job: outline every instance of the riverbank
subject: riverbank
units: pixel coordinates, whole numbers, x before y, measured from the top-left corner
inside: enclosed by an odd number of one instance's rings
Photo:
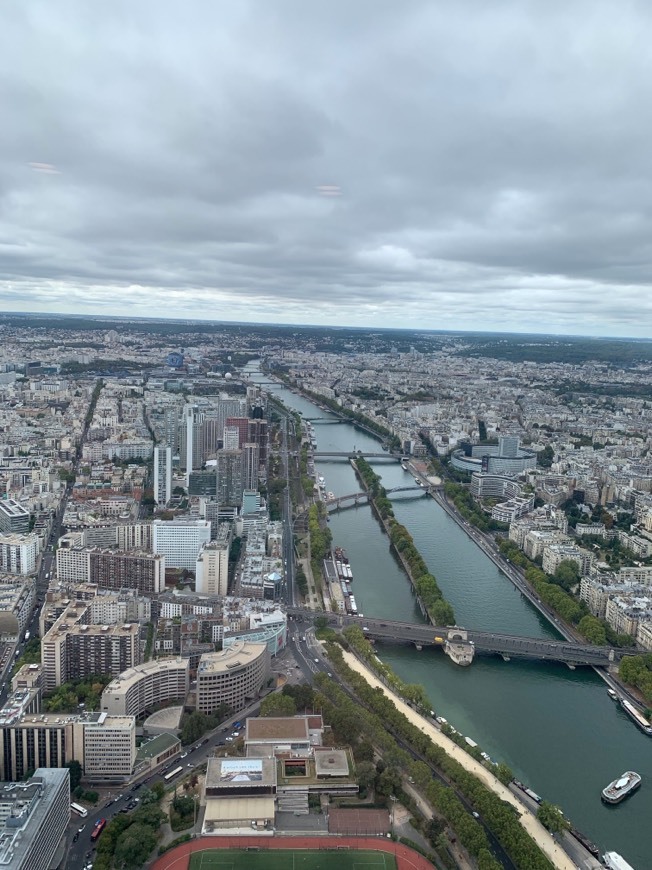
[[[446,601],[434,575],[430,573],[407,528],[396,520],[391,503],[381,482],[381,478],[362,457],[350,460],[358,479],[368,494],[372,509],[379,520],[390,541],[390,545],[408,578],[422,614],[434,625],[455,625],[455,616],[452,606]]]
[[[347,665],[361,676],[373,687],[381,690],[410,722],[426,734],[429,738],[469,772],[476,776],[484,785],[517,810],[521,825],[558,870],[576,870],[575,865],[540,822],[523,805],[512,793],[481,764],[472,758],[454,742],[416,712],[398,695],[385,686],[382,682],[351,653],[343,651],[343,656]]]
[[[535,590],[519,572],[517,568],[508,563],[505,558],[495,547],[493,539],[464,520],[454,507],[450,504],[445,496],[438,493],[433,493],[433,498],[447,514],[484,553],[513,585],[548,622],[558,632],[569,642],[586,643],[586,638],[572,626],[564,622],[553,609],[540,600]],[[609,670],[598,667],[593,667],[594,672],[603,680],[607,687],[612,689],[620,695],[626,697],[643,715],[648,706],[644,698],[630,685],[619,679],[617,665]],[[641,655],[646,652],[641,649]]]
[[[649,866],[648,818],[652,812],[652,790],[640,789],[636,796],[616,810],[600,801],[600,790],[619,773],[632,767],[652,782],[652,740],[639,732],[623,711],[608,698],[603,681],[590,669],[569,670],[566,666],[478,656],[470,668],[460,669],[439,652],[379,644],[376,652],[405,682],[423,684],[434,708],[464,734],[479,742],[490,755],[508,765],[518,778],[548,800],[560,805],[576,826],[604,850],[615,849],[635,867]],[[559,640],[559,635],[486,555],[456,521],[433,499],[390,496],[397,519],[408,529],[420,553],[454,607],[459,624],[488,631]],[[422,623],[422,617],[400,564],[390,551],[382,529],[372,511],[363,506],[329,515],[335,541],[346,549],[355,569],[355,595],[361,611],[370,617]],[[378,441],[346,424],[326,425],[313,425],[317,451],[336,451],[344,456],[378,449]],[[330,489],[339,496],[360,490],[348,460],[321,459],[317,461]],[[280,385],[272,387],[287,406],[301,412],[304,419],[329,417],[308,400]],[[372,462],[387,489],[411,484],[413,476],[398,464]]]

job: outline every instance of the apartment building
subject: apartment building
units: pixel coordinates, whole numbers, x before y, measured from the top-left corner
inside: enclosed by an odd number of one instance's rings
[[[154,498],[159,506],[164,506],[168,504],[172,497],[172,446],[154,446],[154,460],[153,464],[154,474],[153,488],[154,492]]]
[[[0,502],[0,534],[29,534],[30,516],[29,511],[18,502],[13,499],[2,499]]]
[[[151,710],[160,705],[175,701],[184,701],[189,689],[189,660],[178,658],[162,658],[129,668],[121,673],[107,685],[102,694],[101,706],[103,711],[116,715],[141,717],[146,710]]]
[[[132,775],[136,757],[136,736],[135,719],[133,715],[110,715],[103,712],[98,715],[97,720],[84,723],[84,759],[83,763],[85,776],[91,779],[99,779],[105,781],[113,779],[124,780]]]
[[[95,550],[90,552],[90,579],[100,587],[117,590],[123,588],[134,589],[144,595],[160,594],[165,588],[165,556],[155,553],[107,551]]]
[[[59,546],[56,553],[56,570],[58,582],[79,584],[89,582],[90,578],[90,550],[85,548]]]
[[[214,596],[226,596],[228,591],[229,550],[231,539],[231,528],[226,524],[221,524],[218,529],[218,538],[204,545],[196,559],[196,583],[195,587],[197,594],[202,594]]]
[[[2,534],[0,538],[0,571],[15,574],[30,574],[36,572],[37,561],[39,550],[39,540],[37,535],[31,534],[24,535],[16,534]]]
[[[28,771],[37,767],[60,768],[74,760],[79,762],[87,778],[102,782],[123,781],[132,775],[136,756],[135,721],[134,716],[118,716],[101,713],[66,714],[40,713],[30,707],[34,694],[34,690],[20,690],[11,695],[0,714],[0,779],[22,779]]]
[[[139,639],[139,625],[131,623],[115,625],[91,625],[91,609],[88,602],[72,602],[43,638],[41,644],[41,654],[44,673],[44,689],[50,691],[69,680],[86,678],[95,674],[118,674],[140,662],[141,650]]]
[[[0,583],[0,637],[9,638],[21,637],[29,622],[34,605],[35,595],[35,589],[34,580],[30,578],[23,581],[15,582]]]
[[[224,702],[233,710],[242,709],[248,701],[256,698],[260,690],[270,676],[270,656],[267,644],[240,641],[228,649],[213,653],[205,653],[200,657],[197,675],[197,710],[210,715]]]
[[[211,523],[205,520],[180,520],[165,522],[157,519],[153,524],[153,551],[165,557],[165,563],[167,567],[194,570],[196,566],[196,560],[202,546],[210,541]]]
[[[144,552],[151,552],[153,548],[153,528],[151,523],[127,523],[116,526],[116,544],[118,549],[122,551],[138,550]]]
[[[68,770],[38,768],[26,782],[13,782],[0,786],[0,867],[12,870],[47,870],[56,864],[55,857],[70,820],[70,779]]]

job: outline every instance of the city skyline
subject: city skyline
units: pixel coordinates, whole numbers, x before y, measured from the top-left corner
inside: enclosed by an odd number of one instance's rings
[[[100,15],[89,16],[80,0],[53,7],[42,0],[28,0],[7,10],[0,61],[0,105],[10,122],[0,150],[0,292],[5,310],[49,313],[205,319],[227,322],[626,337],[649,338],[652,313],[649,196],[647,44],[652,33],[652,11],[634,2],[617,11],[605,2],[531,6],[438,3],[316,2],[298,11],[291,2],[216,5],[193,0],[179,17],[177,4],[118,1]]]

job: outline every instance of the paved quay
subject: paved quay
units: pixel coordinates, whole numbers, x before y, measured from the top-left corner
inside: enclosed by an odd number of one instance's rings
[[[369,684],[382,690],[393,702],[400,711],[417,727],[429,736],[432,741],[441,747],[467,770],[475,775],[504,801],[508,802],[517,809],[522,826],[537,844],[552,863],[556,870],[575,870],[576,865],[561,848],[546,829],[505,786],[482,765],[470,756],[453,741],[416,712],[399,696],[389,689],[351,653],[343,651],[344,658],[348,666],[366,679]]]

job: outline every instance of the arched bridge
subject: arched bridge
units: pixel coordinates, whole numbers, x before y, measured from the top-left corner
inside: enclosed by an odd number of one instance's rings
[[[336,510],[349,504],[354,505],[368,502],[368,492],[361,491],[337,497],[333,499],[326,499],[324,502],[329,510]],[[430,488],[416,485],[400,486],[384,490],[388,494],[404,492],[418,492],[422,495],[428,494]]]
[[[387,620],[372,619],[329,613],[322,614],[333,627],[343,627],[354,624],[362,627],[369,638],[392,643],[410,643],[420,648],[430,646],[443,648],[450,654],[446,647],[456,640],[469,648],[470,660],[462,663],[470,663],[474,655],[499,655],[506,659],[513,658],[561,662],[573,667],[578,666],[606,667],[626,655],[639,654],[640,650],[622,649],[556,640],[533,638],[448,627],[439,627]],[[290,615],[314,617],[314,612],[297,608],[287,610]]]

